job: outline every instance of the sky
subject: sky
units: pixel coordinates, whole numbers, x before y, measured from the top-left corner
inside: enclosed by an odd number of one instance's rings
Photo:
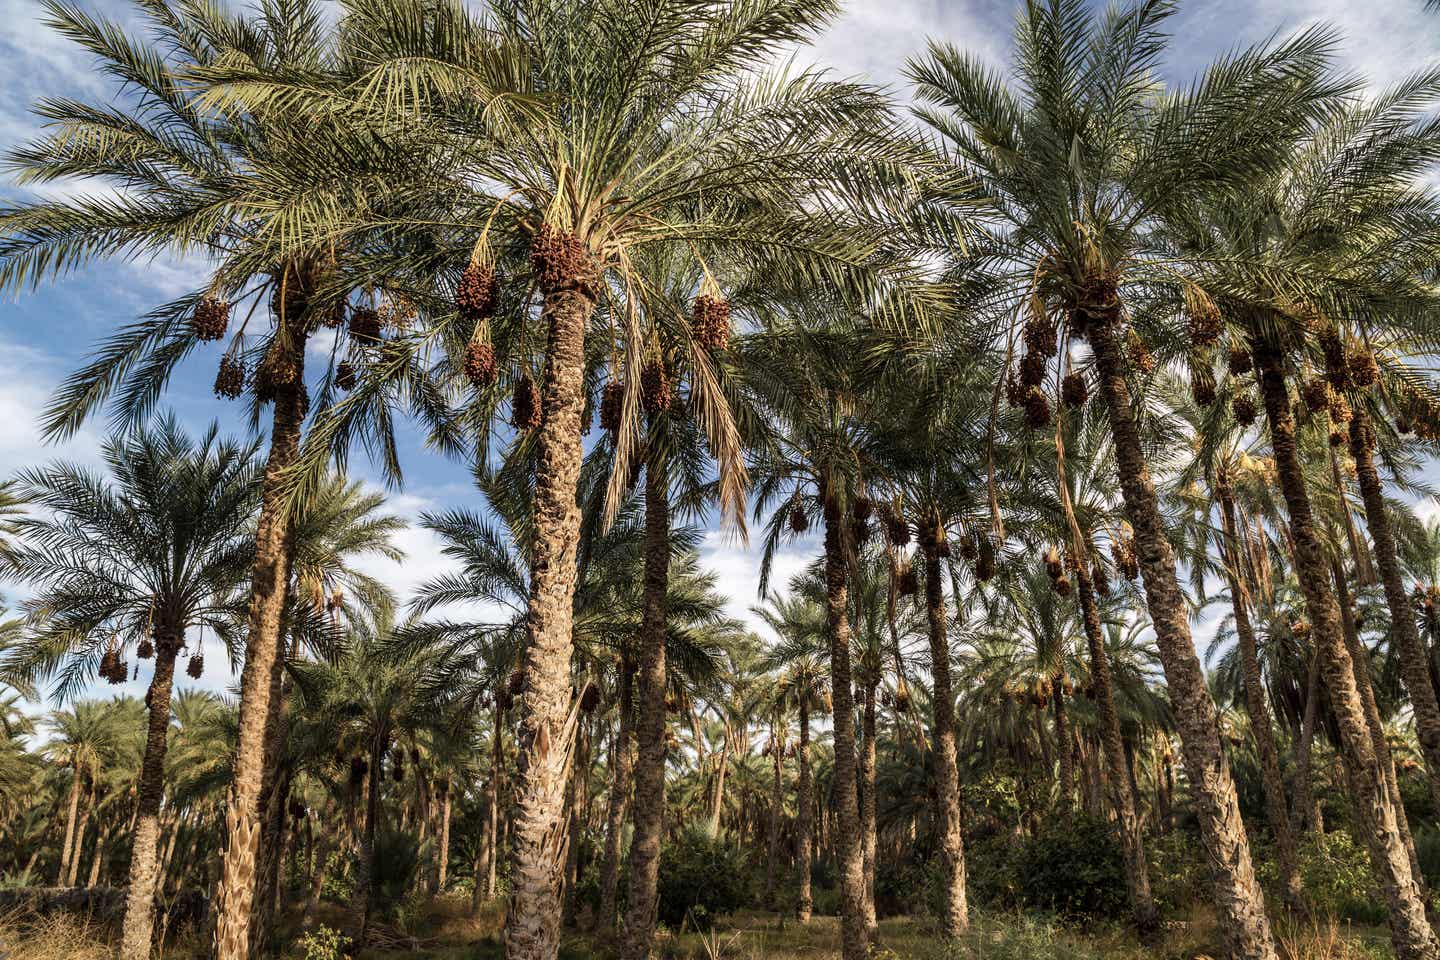
[[[105,423],[96,419],[63,445],[45,445],[38,435],[36,420],[58,383],[110,332],[160,303],[203,285],[198,263],[162,260],[89,266],[81,273],[0,300],[0,476],[55,458],[94,463]],[[1423,0],[1216,0],[1189,0],[1171,22],[1174,39],[1164,72],[1169,83],[1186,83],[1210,60],[1229,51],[1320,22],[1332,24],[1342,35],[1339,61],[1380,89],[1416,70],[1440,63],[1440,14],[1426,14]],[[1001,69],[1008,67],[1009,39],[1017,6],[1009,0],[850,0],[839,20],[810,47],[797,52],[795,59],[886,86],[903,102],[908,96],[903,77],[904,62],[934,40],[966,48]],[[27,108],[40,96],[63,96],[106,104],[115,93],[106,79],[97,75],[84,53],[43,25],[44,9],[36,0],[0,0],[0,90],[0,150],[6,150],[37,134],[40,125]],[[390,494],[388,510],[411,519],[428,510],[480,505],[465,465],[443,459],[412,437],[404,439],[405,484]],[[164,404],[194,431],[217,419],[228,432],[244,434],[247,420],[238,407],[213,399],[211,387],[220,347],[198,350],[173,381]],[[756,601],[758,552],[711,525],[703,545],[702,562],[716,572],[733,614],[761,629],[748,608]],[[447,568],[432,534],[413,526],[397,539],[408,558],[402,563],[369,560],[362,565],[405,597],[417,584]],[[783,583],[819,549],[813,538],[788,545],[777,557],[772,582]],[[195,685],[220,690],[231,684],[222,651],[206,649],[207,675]],[[123,22],[133,16],[127,0],[75,0],[83,9]],[[351,473],[379,487],[379,472],[359,458],[351,462]],[[93,687],[93,695],[121,692],[143,695],[144,679],[118,688]],[[13,604],[24,597],[23,586],[6,583],[0,593]],[[0,197],[9,202],[27,195],[0,179]]]

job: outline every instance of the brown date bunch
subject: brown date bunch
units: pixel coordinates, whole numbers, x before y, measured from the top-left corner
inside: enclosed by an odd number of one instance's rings
[[[355,364],[348,359],[342,361],[336,366],[335,383],[338,389],[348,392],[354,389],[358,381],[358,373]]]
[[[623,416],[624,384],[612,380],[606,383],[602,390],[600,409],[600,425],[602,429],[613,433],[619,430]]]
[[[348,331],[353,340],[362,344],[374,344],[380,340],[382,327],[379,312],[372,307],[356,307],[350,314]]]
[[[704,350],[723,350],[728,344],[731,328],[731,304],[727,299],[706,295],[702,295],[696,298],[692,308],[692,330],[696,340]]]
[[[198,679],[202,676],[204,668],[204,659],[202,654],[198,652],[189,658],[187,665],[187,674],[194,679]]]
[[[488,341],[479,337],[473,337],[467,344],[463,359],[463,369],[466,377],[472,385],[478,388],[484,388],[494,384],[498,375],[498,368],[493,347]]]
[[[646,413],[652,416],[670,409],[673,398],[673,390],[669,374],[664,365],[659,359],[648,361],[642,371],[641,380],[641,395],[642,405]]]
[[[1257,420],[1258,412],[1255,400],[1247,394],[1241,394],[1234,397],[1232,401],[1232,413],[1237,423],[1244,427],[1250,426]]]
[[[531,251],[531,263],[536,282],[542,291],[554,290],[569,284],[585,284],[592,280],[593,264],[584,244],[579,237],[572,233],[559,231],[548,224],[542,224],[534,239]]]
[[[788,519],[789,526],[792,532],[796,534],[803,534],[809,530],[809,519],[801,505],[796,502],[791,508]]]
[[[1236,346],[1229,351],[1228,366],[1230,373],[1234,376],[1242,376],[1249,373],[1253,368],[1253,357],[1250,350]]]
[[[230,303],[207,295],[197,303],[192,317],[192,328],[197,338],[203,341],[215,341],[223,338],[227,329],[230,310]]]
[[[241,396],[244,390],[245,382],[245,371],[243,361],[233,356],[227,355],[221,358],[214,385],[214,392],[217,398],[230,399],[235,399]]]
[[[1072,371],[1063,378],[1061,386],[1061,398],[1065,405],[1073,409],[1081,409],[1088,400],[1088,387],[1084,377],[1081,373]]]
[[[473,325],[488,319],[494,315],[498,304],[499,284],[495,271],[491,267],[472,263],[463,270],[458,281],[456,291],[456,308],[461,319]]]
[[[538,387],[530,376],[525,375],[517,382],[512,399],[511,420],[512,426],[521,431],[529,431],[540,426],[542,417],[541,399]]]

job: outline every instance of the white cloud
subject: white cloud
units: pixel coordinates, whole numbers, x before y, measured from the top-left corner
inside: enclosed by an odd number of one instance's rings
[[[15,470],[59,458],[82,462],[96,462],[100,436],[89,424],[64,443],[48,444],[41,439],[40,426],[42,415],[56,386],[67,371],[57,359],[44,351],[8,340],[0,340],[0,479],[7,479]]]
[[[750,608],[760,603],[759,588],[762,550],[755,540],[747,547],[736,542],[733,536],[721,531],[708,531],[699,550],[701,567],[716,574],[718,590],[725,596],[727,613],[767,640],[774,641],[775,635]],[[775,552],[768,584],[772,593],[784,593],[791,578],[811,562],[818,551],[818,541],[812,536]],[[804,549],[808,544],[814,551]]]

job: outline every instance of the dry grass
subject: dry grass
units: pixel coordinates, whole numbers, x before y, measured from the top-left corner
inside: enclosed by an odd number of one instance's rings
[[[922,920],[898,918],[882,921],[877,960],[1194,960],[1223,956],[1212,911],[1196,910],[1185,921],[1168,923],[1160,942],[1142,947],[1123,924],[1083,930],[1024,916],[977,916],[969,936],[960,944],[944,945],[932,925]],[[818,917],[806,926],[771,913],[744,912],[725,918],[712,932],[660,933],[654,954],[661,960],[839,960],[840,928],[836,917]],[[466,897],[444,897],[430,905],[422,922],[426,949],[397,952],[366,950],[364,960],[487,960],[504,956],[499,936],[504,916],[504,902],[490,902],[472,919]],[[115,932],[86,918],[60,915],[25,919],[13,914],[0,917],[0,955],[9,960],[111,960],[115,955]],[[1385,930],[1321,921],[1278,925],[1281,960],[1383,960],[1392,956]],[[567,938],[561,960],[610,960],[615,948],[584,935]],[[188,936],[166,946],[160,960],[198,960],[206,954],[202,943]],[[318,919],[321,924],[339,920],[326,909]],[[282,947],[282,956],[296,956],[294,950]]]
[[[23,919],[18,913],[0,917],[0,956],[6,956],[7,960],[108,960],[112,955],[109,931],[102,926],[91,922],[88,918],[63,915]]]

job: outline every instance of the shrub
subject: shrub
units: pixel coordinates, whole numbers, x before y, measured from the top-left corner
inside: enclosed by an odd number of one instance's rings
[[[1308,834],[1302,838],[1299,847],[1301,877],[1306,893],[1320,914],[1357,922],[1381,924],[1387,921],[1387,911],[1367,853],[1347,832],[1338,830],[1319,836]]]
[[[338,960],[345,955],[346,939],[341,933],[327,926],[321,925],[317,929],[301,938],[296,945],[299,949],[299,954],[302,960]]]
[[[1058,820],[1046,823],[1042,832],[1020,847],[1016,868],[1021,885],[1020,894],[1026,905],[1070,917],[1099,918],[1123,915],[1127,908],[1127,890],[1124,878],[1122,855],[1112,827],[1109,823],[1078,815],[1070,821]]]
[[[677,842],[665,846],[660,859],[658,920],[667,926],[678,929],[688,916],[692,927],[706,930],[716,917],[735,911],[748,902],[750,894],[745,856],[739,847],[729,844],[700,828],[692,828],[685,831]]]
[[[1146,838],[1146,851],[1149,862],[1152,893],[1161,911],[1183,912],[1186,907],[1210,899],[1210,873],[1207,859],[1197,835],[1187,830],[1176,829],[1161,835]],[[1267,862],[1270,858],[1257,849],[1255,859],[1261,863]]]

